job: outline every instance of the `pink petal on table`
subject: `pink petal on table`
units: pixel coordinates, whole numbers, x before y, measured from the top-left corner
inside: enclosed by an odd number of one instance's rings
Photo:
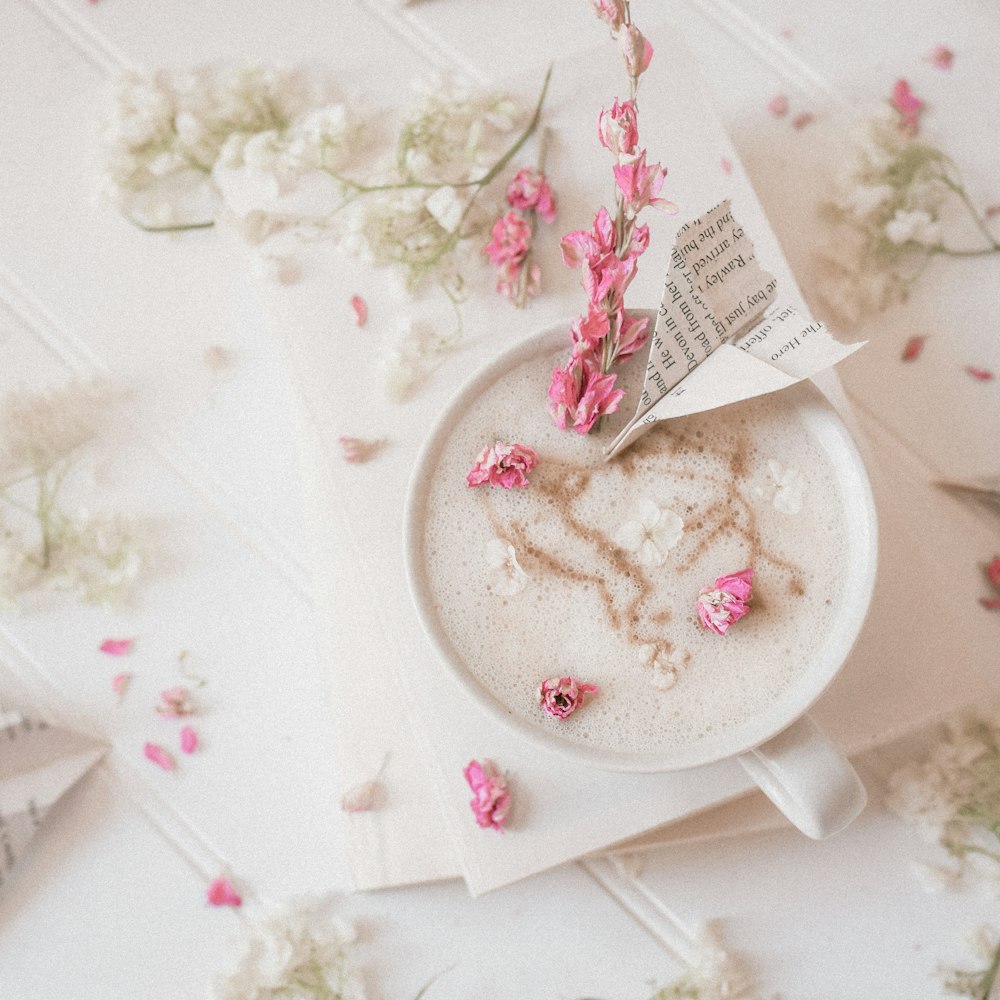
[[[124,695],[128,686],[134,675],[130,672],[122,672],[115,675],[112,679],[111,685],[114,693],[121,699]]]
[[[356,319],[356,326],[363,327],[367,319],[368,309],[366,302],[360,295],[353,295],[350,301],[351,306],[354,311]]]
[[[915,335],[908,340],[900,359],[907,362],[916,360],[920,355],[923,349],[926,339],[924,335]]]
[[[127,655],[131,650],[134,643],[134,639],[118,639],[110,638],[103,641],[99,647],[100,651],[108,655],[115,656]]]
[[[238,907],[242,906],[242,899],[228,878],[221,877],[214,880],[208,887],[206,896],[210,905],[219,907],[223,906]]]
[[[1000,596],[995,597],[980,598],[980,603],[985,609],[993,611],[1000,610]]]
[[[147,742],[144,747],[144,755],[152,762],[161,768],[166,771],[173,771],[176,765],[174,759],[170,753],[158,744]]]
[[[732,165],[730,161],[727,157],[722,157],[720,162],[723,172],[727,174],[727,175],[732,173]]]
[[[986,575],[993,587],[1000,590],[1000,556],[995,556],[985,568]]]
[[[788,113],[789,105],[788,98],[784,95],[775,95],[769,102],[767,106],[772,115],[777,117],[781,117]]]
[[[815,115],[810,112],[802,112],[795,116],[792,121],[792,125],[796,130],[800,130],[806,127],[815,120]]]
[[[932,49],[927,58],[935,67],[944,70],[949,70],[952,65],[954,57],[953,51],[947,45],[939,44]]]
[[[908,82],[904,79],[898,79],[895,83],[890,101],[891,105],[900,114],[900,126],[903,132],[911,136],[917,134],[919,123],[919,116],[924,107],[924,102],[914,94]]]
[[[980,381],[990,381],[996,377],[992,371],[972,366],[966,366],[965,371],[973,378]]]
[[[197,733],[191,726],[183,726],[180,731],[180,744],[182,751],[186,754],[190,754],[198,749],[199,741]]]

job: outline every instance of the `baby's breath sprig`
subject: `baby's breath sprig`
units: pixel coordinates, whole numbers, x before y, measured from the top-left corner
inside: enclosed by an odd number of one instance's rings
[[[1000,935],[990,928],[981,928],[974,937],[973,949],[985,966],[979,969],[971,970],[950,967],[941,970],[943,988],[951,994],[970,997],[974,1000],[990,1000],[994,985],[1000,972]]]

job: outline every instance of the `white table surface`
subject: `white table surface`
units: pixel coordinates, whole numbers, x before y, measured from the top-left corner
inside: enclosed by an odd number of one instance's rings
[[[239,916],[204,904],[205,884],[226,869],[249,897],[276,899],[302,892],[344,891],[343,908],[361,921],[367,987],[372,998],[410,998],[434,974],[450,968],[428,997],[640,999],[677,974],[690,928],[713,917],[757,971],[763,991],[810,999],[938,997],[937,965],[966,959],[964,935],[996,912],[990,898],[925,896],[909,871],[909,862],[930,852],[878,802],[891,754],[874,754],[862,763],[873,805],[849,831],[819,846],[788,830],[657,849],[631,867],[602,862],[569,865],[472,901],[458,881],[349,896],[328,718],[320,709],[326,685],[315,655],[286,375],[277,345],[245,316],[245,262],[203,232],[156,238],[133,228],[96,198],[94,118],[105,85],[125,67],[181,65],[223,58],[319,65],[383,101],[393,101],[398,80],[383,77],[377,49],[382,32],[398,32],[411,49],[413,74],[433,66],[460,69],[489,82],[593,44],[598,31],[585,1],[424,0],[401,9],[388,2],[244,4],[105,0],[10,0],[0,8],[3,189],[0,216],[0,388],[48,385],[74,375],[106,374],[132,389],[129,418],[102,446],[90,480],[77,483],[79,497],[150,521],[162,545],[158,571],[129,609],[112,614],[53,597],[0,617],[0,693],[4,705],[25,705],[114,744],[109,757],[61,801],[0,898],[0,998],[199,998],[229,952]],[[832,113],[854,102],[876,102],[903,75],[932,101],[934,137],[961,163],[976,202],[1000,201],[989,144],[1000,16],[979,4],[886,4],[709,0],[661,5],[634,0],[638,23],[646,6],[675,15],[709,73],[719,108],[808,297],[812,174],[830,150],[767,113],[767,100],[786,92],[795,110]],[[884,316],[873,361],[844,372],[853,402],[900,439],[929,474],[976,474],[1000,467],[998,391],[949,371],[936,379],[907,370],[913,388],[880,407],[879,362],[889,365],[910,332],[939,332],[962,362],[1000,370],[995,324],[997,265],[950,263],[906,306]],[[204,678],[203,751],[168,776],[141,759],[142,742],[160,734],[149,708],[160,690],[176,682],[181,650]],[[109,692],[113,665],[96,648],[109,635],[136,636],[134,688],[119,707]],[[940,41],[956,49],[956,66],[946,78],[922,59]],[[204,349],[217,344],[235,352],[232,370],[216,376],[203,364]],[[956,322],[953,295],[960,289],[978,323]]]

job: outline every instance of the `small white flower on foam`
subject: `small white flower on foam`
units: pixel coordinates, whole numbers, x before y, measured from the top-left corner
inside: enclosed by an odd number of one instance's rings
[[[658,505],[648,497],[643,497],[638,504],[635,517],[621,524],[615,534],[614,541],[621,547],[636,554],[640,563],[645,566],[655,567],[664,565],[668,553],[679,541],[683,533],[684,522],[674,511]]]
[[[772,502],[774,509],[789,515],[795,515],[801,511],[805,484],[798,470],[784,467],[774,459],[767,462],[768,471],[775,486]]]
[[[490,590],[497,595],[507,597],[513,596],[524,590],[528,583],[528,577],[518,562],[514,546],[504,539],[492,538],[486,544],[486,563],[489,568],[488,579]]]
[[[660,690],[669,690],[676,684],[679,677],[679,667],[668,656],[663,650],[654,644],[643,644],[640,649],[644,664],[651,669],[650,683]]]

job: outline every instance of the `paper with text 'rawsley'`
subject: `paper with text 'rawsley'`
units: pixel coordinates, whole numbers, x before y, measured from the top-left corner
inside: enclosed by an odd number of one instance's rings
[[[778,299],[776,280],[759,266],[750,237],[734,217],[728,198],[678,230],[650,347],[643,388],[635,415],[606,450],[607,459],[617,455],[658,421],[709,410],[788,387],[840,362],[864,344],[839,344],[821,324]]]

